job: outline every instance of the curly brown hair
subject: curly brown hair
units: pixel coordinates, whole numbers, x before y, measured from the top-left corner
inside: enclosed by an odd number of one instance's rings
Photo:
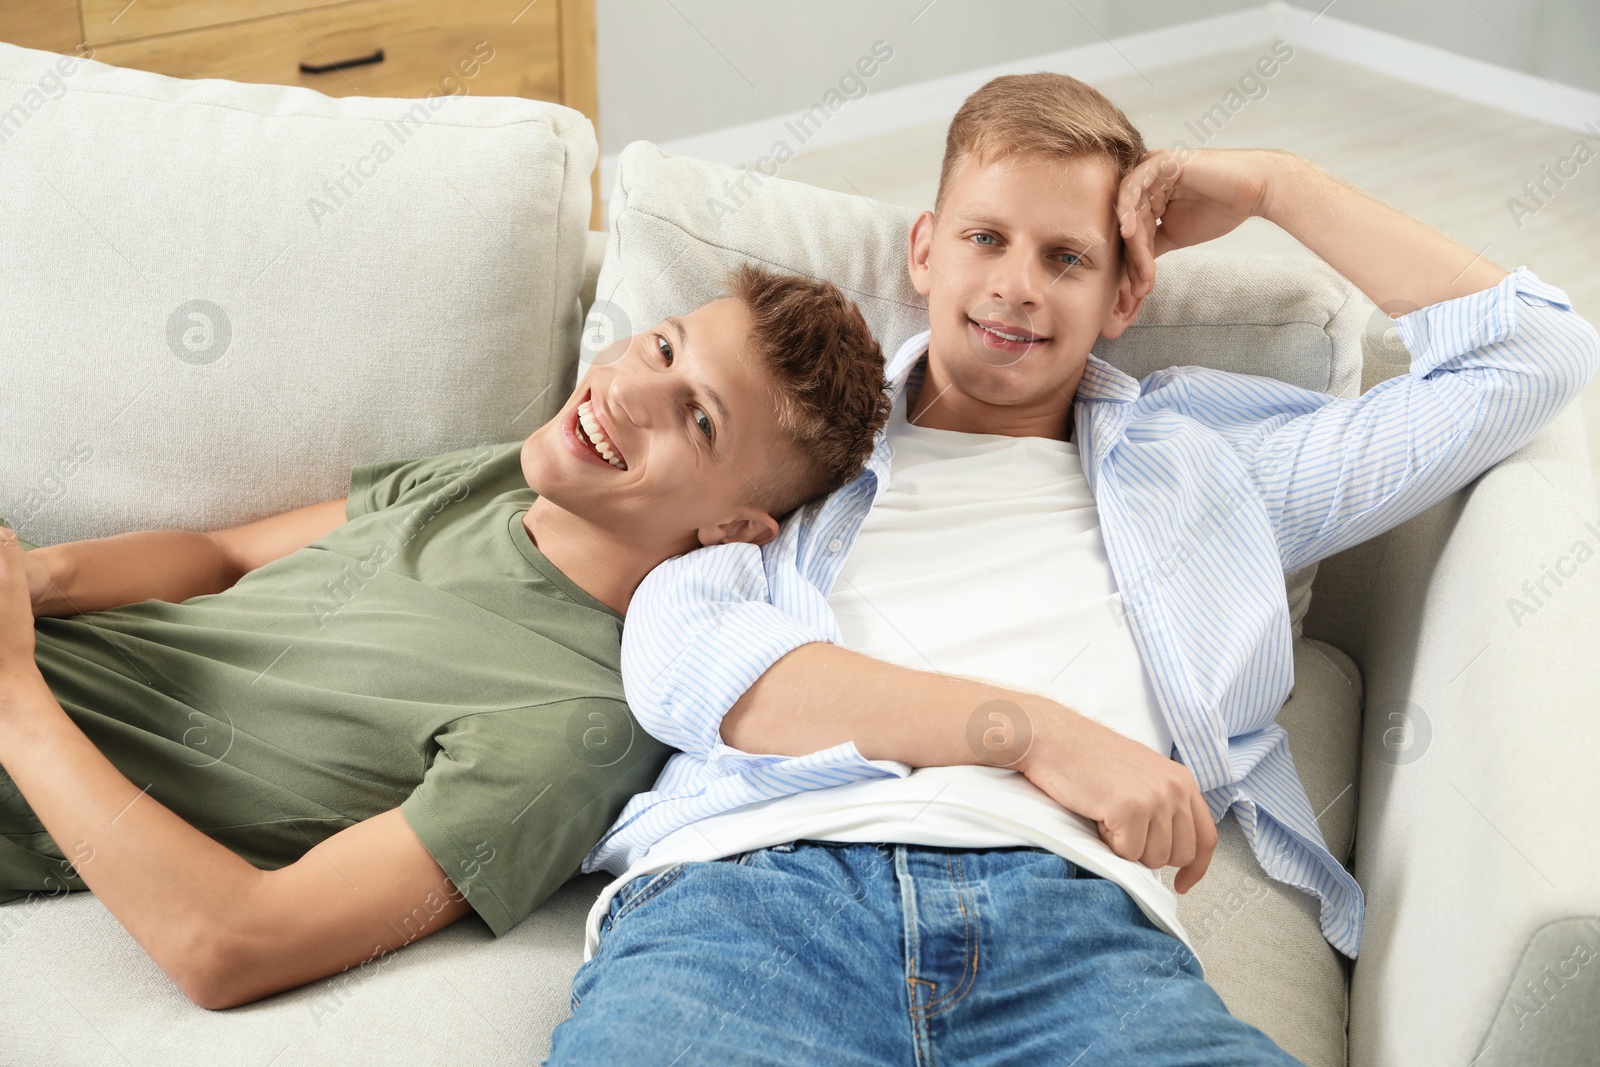
[[[730,272],[726,291],[749,310],[754,321],[749,345],[773,381],[778,426],[789,444],[744,502],[758,504],[775,518],[781,519],[796,508],[843,487],[862,470],[891,411],[882,352],[855,303],[831,282],[792,274],[781,274],[747,263]]]

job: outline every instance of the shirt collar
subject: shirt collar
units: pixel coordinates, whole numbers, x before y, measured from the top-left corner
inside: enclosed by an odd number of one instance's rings
[[[1091,351],[1088,355],[1084,371],[1077,386],[1076,397],[1092,400],[1106,400],[1118,402],[1131,402],[1140,396],[1140,385],[1138,380],[1096,356]]]
[[[1133,401],[1141,394],[1138,380],[1091,353],[1087,357],[1085,368],[1077,387],[1075,398],[1121,402]],[[931,332],[926,330],[908,339],[900,348],[886,368],[886,376],[891,383],[893,398],[898,400],[916,364],[925,356]]]

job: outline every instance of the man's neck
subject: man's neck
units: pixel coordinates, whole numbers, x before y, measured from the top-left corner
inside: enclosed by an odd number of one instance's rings
[[[907,422],[919,427],[957,432],[1022,437],[1034,436],[1064,441],[1073,439],[1072,400],[1082,370],[1063,386],[1056,388],[1044,402],[1030,405],[1002,406],[989,404],[971,397],[954,387],[930,351],[925,358],[925,371],[919,389],[914,374],[907,391]]]
[[[625,614],[632,595],[648,572],[670,555],[647,551],[617,538],[608,531],[577,516],[542,497],[537,497],[523,518],[524,529],[537,548],[574,583],[597,600],[621,614]]]

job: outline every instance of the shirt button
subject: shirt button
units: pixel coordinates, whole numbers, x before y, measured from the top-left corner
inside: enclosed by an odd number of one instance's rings
[[[833,538],[828,544],[827,548],[830,553],[836,553],[840,551],[842,547],[842,540],[838,538]]]

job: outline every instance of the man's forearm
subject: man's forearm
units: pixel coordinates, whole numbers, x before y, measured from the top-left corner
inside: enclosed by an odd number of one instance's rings
[[[187,823],[118,771],[68,717],[36,672],[27,678],[0,678],[0,763],[83,880],[158,964],[191,996],[208,980],[209,960],[226,946],[216,944],[213,933],[264,873]]]
[[[1044,716],[1076,716],[1074,712],[1044,697],[1008,690],[985,682],[902,667],[820,641],[795,648],[770,667],[724,717],[720,733],[724,742],[746,752],[801,756],[852,740],[867,759],[900,761],[914,767],[976,764],[1009,765],[1024,754],[1031,732]]]
[[[60,616],[109,609],[153,598],[178,603],[195,596],[223,591],[239,577],[215,541],[204,534],[170,529],[122,534],[100,539],[77,541],[35,549],[30,555],[47,563],[52,581],[37,615]]]
[[[1289,153],[1271,152],[1272,181],[1257,213],[1284,229],[1350,281],[1380,307],[1411,310],[1492,288],[1508,274],[1498,265],[1433,228],[1336,177],[1306,159]]]

